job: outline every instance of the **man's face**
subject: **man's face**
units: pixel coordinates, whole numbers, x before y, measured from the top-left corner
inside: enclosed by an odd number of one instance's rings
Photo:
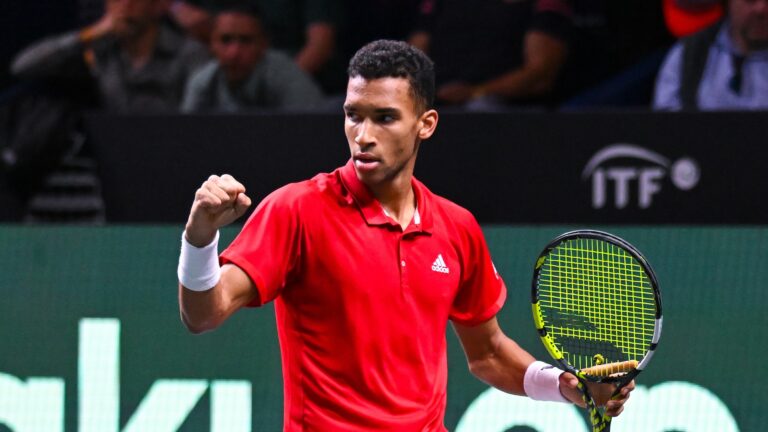
[[[741,38],[746,48],[751,51],[764,49],[768,48],[768,0],[730,0],[729,5],[729,11],[731,24],[736,36]]]
[[[345,115],[345,132],[358,177],[374,191],[381,187],[385,188],[398,178],[409,178],[412,173],[418,149],[419,143],[432,135],[437,123],[437,113],[433,109],[419,113],[410,90],[410,82],[405,78],[383,78],[368,80],[358,76],[349,79],[344,107]]]
[[[211,39],[211,49],[221,65],[228,82],[233,83],[239,83],[246,79],[263,56],[267,48],[267,43],[260,24],[255,18],[245,14],[232,12],[219,14],[215,21]]]
[[[115,31],[118,37],[128,38],[137,36],[144,32],[152,23],[157,22],[167,9],[168,5],[167,0],[106,0],[106,13],[114,19]]]

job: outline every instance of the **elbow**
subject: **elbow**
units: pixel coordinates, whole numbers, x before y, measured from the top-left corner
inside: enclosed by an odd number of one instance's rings
[[[10,73],[14,76],[18,78],[28,78],[30,74],[29,71],[31,68],[26,58],[22,52],[22,54],[14,58],[10,66]]]
[[[198,335],[212,330],[216,328],[216,325],[210,325],[212,324],[204,321],[198,322],[189,319],[186,315],[182,313],[181,318],[182,322],[188,331],[192,334]]]
[[[190,333],[195,334],[200,334],[205,332],[206,328],[199,323],[193,321],[189,319],[187,315],[182,311],[180,315],[182,323]]]
[[[482,368],[478,365],[478,362],[473,361],[469,361],[471,362],[468,362],[468,368],[471,374],[477,378],[482,380],[481,376],[481,372]]]
[[[481,359],[472,360],[468,361],[468,368],[471,374],[477,378],[482,381],[490,384],[492,380],[490,372],[493,370],[492,363],[491,359],[485,358]]]
[[[215,329],[220,325],[223,320],[222,317],[214,313],[192,313],[183,306],[180,309],[180,317],[182,322],[188,331],[193,334],[201,334]]]
[[[534,95],[538,97],[544,97],[548,96],[552,94],[554,90],[554,80],[549,82],[544,82],[539,84],[538,86],[534,87]]]
[[[34,47],[25,49],[15,55],[9,66],[9,71],[14,77],[25,79],[34,79],[44,76],[44,71],[47,65],[56,63],[50,63],[48,59],[51,55],[44,55]],[[52,66],[50,70],[56,70]]]
[[[554,92],[555,87],[557,79],[556,75],[541,74],[534,80],[529,84],[528,89],[529,97],[539,98],[548,96]]]
[[[198,335],[206,332],[211,330],[205,327],[196,327],[188,324],[186,325],[188,332],[194,335]]]
[[[204,326],[199,325],[191,322],[183,318],[182,317],[182,321],[189,333],[196,335],[201,334],[207,331],[208,329]]]
[[[208,297],[211,292],[203,293],[190,292],[179,282],[179,313],[181,321],[190,333],[195,334],[200,334],[215,329],[223,320],[223,314]]]
[[[519,72],[520,81],[519,85],[509,89],[508,95],[514,98],[519,97],[523,99],[528,98],[540,98],[548,96],[554,92],[556,88],[560,74],[560,65],[549,62],[544,63],[540,62],[531,62],[523,65]]]

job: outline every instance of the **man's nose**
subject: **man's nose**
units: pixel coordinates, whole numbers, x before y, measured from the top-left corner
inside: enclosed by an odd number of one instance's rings
[[[356,133],[357,131],[354,141],[358,144],[362,146],[367,145],[373,142],[373,138],[371,134],[371,129],[370,121],[366,119],[359,124]]]

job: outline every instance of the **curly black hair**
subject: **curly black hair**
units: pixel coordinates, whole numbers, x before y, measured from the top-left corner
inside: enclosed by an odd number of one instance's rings
[[[402,41],[386,40],[378,40],[367,44],[358,50],[350,61],[347,71],[350,78],[361,77],[367,80],[388,77],[407,78],[410,84],[410,90],[419,111],[423,111],[433,107],[435,95],[435,76],[433,62],[420,50]]]

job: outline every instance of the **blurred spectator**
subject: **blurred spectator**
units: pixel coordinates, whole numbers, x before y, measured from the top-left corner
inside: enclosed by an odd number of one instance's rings
[[[31,222],[60,222],[99,223],[104,221],[104,209],[95,162],[89,152],[87,138],[82,132],[81,109],[99,107],[112,112],[165,112],[178,110],[186,80],[193,70],[209,58],[205,47],[181,35],[164,19],[170,0],[105,0],[103,15],[93,24],[80,30],[47,38],[25,49],[15,57],[11,69],[13,73],[27,82],[31,91],[21,92],[2,109],[6,114],[5,130],[6,142],[0,152],[0,170],[24,207],[24,220]],[[91,2],[82,2],[82,6],[96,6]]]
[[[212,30],[211,49],[216,58],[195,74],[191,79],[185,92],[182,108],[184,112],[203,111],[234,112],[257,108],[304,109],[317,107],[322,102],[322,93],[312,80],[289,57],[278,51],[271,50],[264,33],[258,11],[253,7],[242,7],[223,10],[217,13]]]
[[[726,17],[722,21],[678,42],[670,51],[658,76],[653,107],[660,110],[682,110],[768,109],[768,0],[727,0],[726,5]]]
[[[84,64],[97,81],[102,106],[109,111],[122,112],[152,112],[177,110],[185,83],[191,72],[209,57],[203,46],[175,32],[162,22],[162,18],[167,11],[169,0],[106,0],[105,13],[96,23],[83,29],[44,39],[21,52],[12,63],[12,72],[20,77],[29,79],[57,77],[70,71],[85,69],[79,66]]]
[[[346,88],[345,63],[340,54],[338,36],[342,30],[344,20],[342,0],[257,0],[258,7],[262,11],[272,47],[292,54],[296,62],[302,69],[313,76],[327,94],[338,93]]]
[[[665,22],[671,34],[678,38],[684,37],[690,35],[706,28],[714,24],[720,20],[724,13],[722,2],[721,0],[662,0]]]
[[[495,0],[422,0],[421,13],[424,20],[423,31],[414,34],[409,41],[428,53],[435,62],[437,85],[437,103],[449,105],[462,105],[468,109],[490,109],[504,107],[507,103],[543,104],[551,100],[560,69],[566,61],[572,9],[566,0],[522,0],[510,2]]]
[[[16,77],[11,78],[10,64],[21,49],[47,35],[60,33],[94,20],[83,20],[93,8],[89,7],[95,0],[39,0],[32,2],[0,2],[0,52],[0,62],[4,76],[2,83],[15,84],[0,95],[0,220],[13,221],[32,220],[32,215],[41,207],[37,205],[40,190],[44,187],[43,178],[51,178],[55,188],[53,192],[60,203],[66,194],[67,215],[83,216],[89,220],[98,219],[100,209],[79,199],[82,195],[72,198],[66,185],[75,184],[77,191],[86,194],[94,189],[95,174],[88,179],[61,166],[75,160],[73,156],[82,148],[83,136],[79,132],[80,109],[95,104],[95,91],[91,77],[82,61],[81,68],[67,67],[65,73],[39,81],[21,81]],[[55,169],[66,172],[65,177],[50,175]]]
[[[261,11],[262,19],[271,47],[289,54],[302,70],[310,74],[326,93],[337,93],[343,91],[346,85],[344,70],[345,64],[338,39],[344,20],[342,0],[247,0]],[[211,13],[241,3],[243,0],[183,0],[184,3],[207,10]]]

